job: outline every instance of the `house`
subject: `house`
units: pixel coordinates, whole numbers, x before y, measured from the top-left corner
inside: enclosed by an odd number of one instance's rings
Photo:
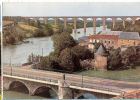
[[[93,49],[94,47],[94,43],[103,43],[103,45],[107,48],[115,48],[115,49],[119,47],[125,47],[132,46],[136,46],[140,45],[140,37],[138,32],[131,32],[115,31],[102,31],[101,34],[92,35],[88,36],[88,43],[89,41],[88,47],[89,49]]]

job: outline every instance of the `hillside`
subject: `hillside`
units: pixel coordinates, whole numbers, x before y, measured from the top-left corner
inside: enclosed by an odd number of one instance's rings
[[[33,34],[38,28],[32,26],[21,24],[17,24],[13,26],[11,24],[11,26],[7,28],[3,28],[3,42],[4,46],[10,44],[19,44],[23,42],[23,39],[28,38],[33,36]],[[9,23],[7,22],[5,21],[5,23]]]

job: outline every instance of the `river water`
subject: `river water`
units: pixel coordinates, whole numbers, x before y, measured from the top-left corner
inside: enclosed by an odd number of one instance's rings
[[[31,38],[23,40],[25,41],[29,41],[29,43],[25,43],[17,45],[10,45],[3,48],[3,63],[5,63],[11,64],[9,63],[16,65],[20,65],[27,62],[27,60],[28,56],[32,53],[37,55],[41,55],[45,56],[50,54],[53,50],[53,42],[51,38],[52,37],[43,37],[39,38]],[[89,76],[99,77],[104,78],[117,80],[134,81],[140,81],[140,76],[139,71],[140,73],[140,67],[136,67],[136,69],[125,70],[121,71],[93,71],[95,70],[86,71],[79,73],[76,74],[81,74]],[[34,96],[30,96],[27,94],[22,93],[14,91],[4,91],[4,98],[15,99],[19,99],[17,98],[24,99],[44,99],[47,97]],[[84,29],[83,28],[79,29],[76,31],[81,33],[76,33],[76,35],[73,31],[72,35],[74,39],[78,39],[79,37],[86,36],[94,34],[93,32],[93,28],[92,27],[88,27],[86,33],[84,33]],[[91,95],[88,94],[83,97],[87,98],[98,98],[98,97]],[[102,25],[101,27],[97,27],[96,30],[97,33],[101,31],[103,29]],[[109,30],[108,28],[107,30]]]

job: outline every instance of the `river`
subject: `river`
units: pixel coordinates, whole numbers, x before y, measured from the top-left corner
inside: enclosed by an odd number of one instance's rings
[[[9,63],[16,65],[20,65],[27,62],[27,59],[30,54],[33,53],[37,55],[41,55],[46,56],[50,54],[53,50],[53,42],[51,38],[52,37],[43,37],[39,38],[30,38],[23,40],[25,41],[29,41],[29,43],[25,43],[17,45],[10,45],[3,48],[3,63]],[[136,69],[132,69],[119,71],[93,71],[95,70],[86,71],[79,73],[76,74],[81,74],[91,76],[104,78],[117,80],[134,81],[140,81],[140,76],[139,71],[140,73],[140,67],[136,67]],[[19,99],[17,98],[24,99],[43,99],[47,97],[34,96],[30,96],[27,94],[14,91],[4,91],[4,98],[15,99]],[[86,33],[84,33],[84,29],[83,28],[79,29],[76,31],[81,33],[76,33],[76,35],[73,31],[72,35],[74,39],[78,39],[78,38],[86,35],[87,36],[93,34],[93,27],[88,27]],[[98,97],[91,95],[88,94],[83,97],[87,98],[98,98]],[[101,31],[103,29],[102,25],[101,27],[97,27],[96,30],[97,33]],[[108,28],[107,30],[109,30]]]

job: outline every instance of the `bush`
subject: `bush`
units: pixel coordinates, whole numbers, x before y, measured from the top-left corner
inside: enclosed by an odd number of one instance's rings
[[[42,29],[38,29],[34,31],[36,32],[33,33],[33,37],[40,37],[45,36],[45,35]]]

